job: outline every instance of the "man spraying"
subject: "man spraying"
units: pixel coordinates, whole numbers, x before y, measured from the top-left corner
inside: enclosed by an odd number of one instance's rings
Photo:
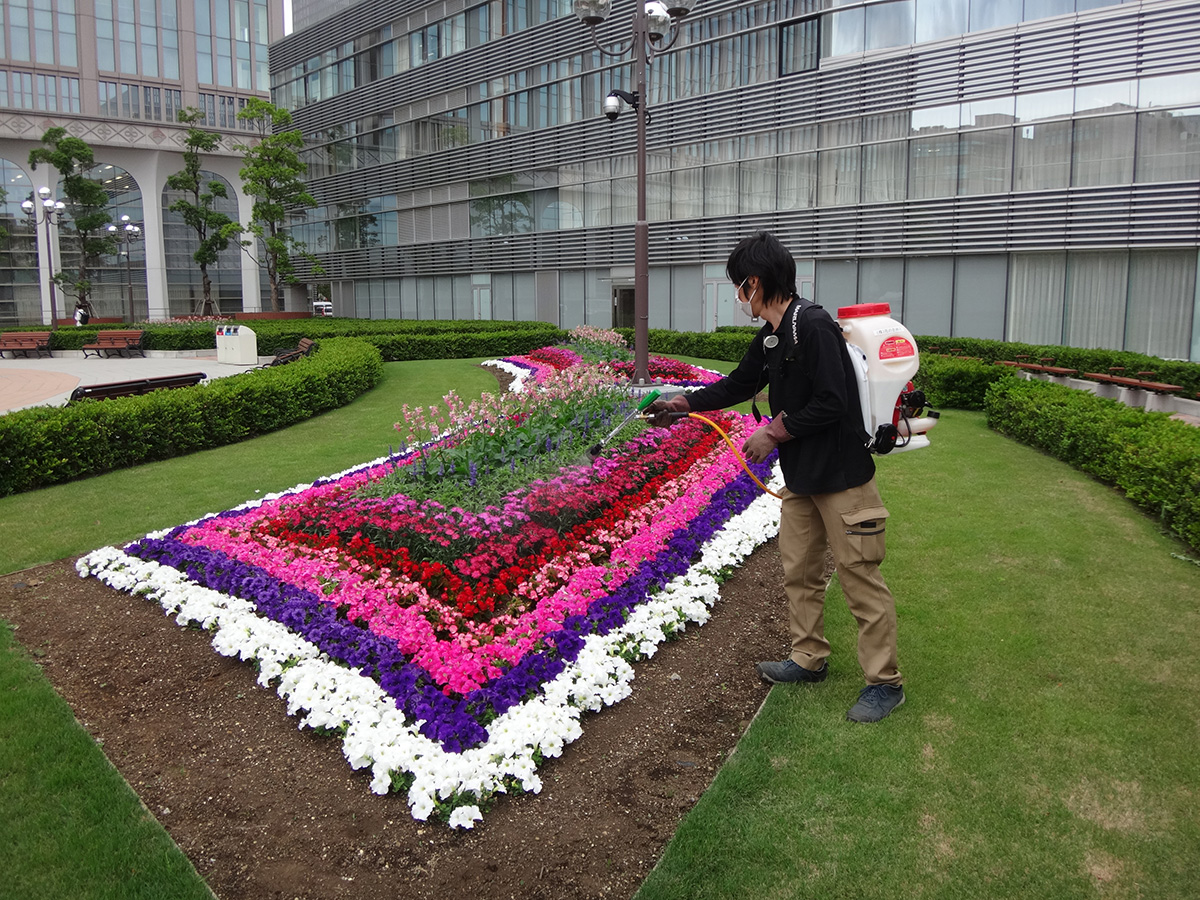
[[[828,542],[848,605],[858,624],[858,660],[868,683],[847,715],[849,721],[871,723],[880,721],[906,700],[898,667],[895,601],[881,575],[887,515],[874,479],[875,468],[863,426],[856,376],[838,325],[823,308],[797,296],[795,289],[795,262],[789,251],[771,233],[759,232],[737,244],[725,268],[745,312],[766,321],[735,370],[719,382],[692,393],[655,401],[648,410],[655,425],[668,425],[671,413],[721,409],[750,399],[767,386],[772,419],[752,433],[741,448],[748,460],[761,463],[777,447],[784,483],[779,541],[788,604],[791,651],[788,660],[757,663],[759,677],[770,683],[820,683],[827,677],[830,646],[824,635],[825,549]]]

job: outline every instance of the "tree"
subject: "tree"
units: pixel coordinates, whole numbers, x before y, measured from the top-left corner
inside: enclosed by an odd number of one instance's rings
[[[80,262],[75,280],[61,272],[53,275],[54,279],[89,310],[91,289],[90,270],[105,255],[115,252],[116,242],[106,229],[112,218],[108,211],[109,197],[101,182],[90,175],[95,163],[93,149],[82,139],[72,136],[63,127],[52,127],[43,134],[42,143],[46,146],[33,149],[29,156],[29,164],[34,171],[41,163],[53,167],[61,175],[63,196],[72,226],[80,244]]]
[[[316,207],[317,203],[301,179],[308,169],[298,154],[305,144],[299,129],[282,130],[291,125],[290,113],[260,98],[252,98],[238,114],[238,119],[252,123],[259,131],[259,141],[253,145],[236,145],[244,154],[244,165],[239,172],[245,193],[254,198],[249,231],[261,239],[269,283],[272,310],[282,311],[284,307],[281,283],[295,283],[292,253],[300,253],[311,259],[303,242],[297,241],[285,226],[290,210]],[[316,272],[324,271],[315,265]]]
[[[215,202],[228,196],[224,183],[218,179],[205,183],[201,175],[201,152],[210,153],[219,145],[221,135],[195,127],[203,119],[205,114],[192,106],[179,111],[177,120],[189,126],[185,136],[184,169],[168,177],[167,184],[171,189],[187,194],[191,199],[180,199],[173,202],[168,209],[180,214],[187,225],[195,231],[199,245],[192,257],[200,269],[202,280],[202,295],[197,305],[196,314],[208,316],[215,315],[220,311],[214,308],[211,295],[211,280],[208,274],[208,266],[217,263],[220,254],[243,230],[240,224],[215,208]]]

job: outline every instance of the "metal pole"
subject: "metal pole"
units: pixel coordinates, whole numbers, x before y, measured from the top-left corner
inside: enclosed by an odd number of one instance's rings
[[[43,207],[45,225],[48,266],[50,302],[51,312],[51,330],[56,330],[58,326],[58,319],[56,295],[56,284],[54,278],[54,264],[53,246],[51,242],[51,212]]]
[[[634,33],[635,91],[639,100],[637,114],[635,257],[634,313],[635,317],[635,369],[633,380],[634,385],[647,385],[651,383],[648,371],[648,288],[649,246],[647,212],[647,144],[646,125],[648,101],[647,76],[646,14],[642,0],[635,0]]]
[[[132,325],[134,322],[134,303],[131,264],[131,236],[129,232],[125,230],[124,238],[126,254],[127,270],[128,306],[128,322]]]

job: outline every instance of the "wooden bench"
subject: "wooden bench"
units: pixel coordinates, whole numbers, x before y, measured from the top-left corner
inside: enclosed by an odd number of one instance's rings
[[[141,395],[156,390],[195,386],[208,377],[202,372],[175,375],[77,387],[71,394],[68,403],[72,403],[87,399],[103,400],[113,398]]]
[[[1053,366],[1043,362],[1035,363],[1026,362],[1018,360],[1012,361],[997,361],[996,364],[1019,368],[1024,370],[1059,376],[1068,376],[1077,374],[1077,370],[1064,367]]]
[[[27,358],[31,350],[39,359],[42,355],[51,356],[50,345],[50,332],[11,332],[0,334],[0,359],[5,351],[11,352],[15,360],[18,354]]]
[[[309,355],[316,349],[316,343],[311,339],[305,338],[301,338],[298,343],[297,347],[277,351],[273,360],[264,367],[283,365]]]
[[[1084,377],[1100,382],[1113,384],[1123,387],[1146,390],[1155,393],[1173,393],[1183,390],[1183,386],[1163,383],[1109,373],[1084,373]]]
[[[127,353],[130,358],[135,354],[144,357],[145,330],[102,330],[98,332],[96,342],[82,346],[85,359],[90,352],[94,352],[98,358],[102,356],[106,358],[112,353],[124,357]]]

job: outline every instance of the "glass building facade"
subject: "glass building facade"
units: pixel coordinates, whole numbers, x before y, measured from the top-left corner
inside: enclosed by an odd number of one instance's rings
[[[19,205],[43,185],[63,200],[56,173],[43,167],[33,171],[27,157],[49,126],[60,126],[92,146],[96,162],[91,174],[109,193],[109,212],[116,223],[125,215],[142,227],[141,240],[123,246],[91,269],[92,303],[101,318],[120,318],[125,314],[131,287],[136,320],[192,313],[200,275],[190,259],[197,240],[168,208],[172,200],[165,178],[182,169],[183,130],[177,123],[177,112],[189,106],[203,111],[202,127],[222,134],[221,147],[203,161],[227,186],[231,200],[226,212],[245,222],[250,202],[240,194],[240,155],[233,146],[250,137],[235,116],[251,97],[269,97],[268,43],[283,34],[281,0],[0,0],[0,188],[0,224],[10,236],[0,241],[0,326],[49,322],[49,267],[69,273],[79,265],[79,249],[68,211],[49,233],[31,223]],[[211,269],[217,303],[224,312],[259,309],[265,275],[234,246]],[[71,298],[58,300],[59,318],[70,319]]]
[[[672,49],[652,61],[647,92],[651,326],[700,331],[738,322],[722,264],[735,241],[759,227],[777,231],[798,258],[800,291],[828,307],[883,300],[916,333],[1125,348],[1173,358],[1200,359],[1197,265],[1200,229],[1200,3],[1165,0],[1119,3],[1090,0],[769,0],[741,3],[699,1]],[[362,2],[323,20],[316,4],[297,4],[297,21],[311,24],[271,46],[271,94],[306,134],[311,188],[321,204],[293,227],[322,263],[338,313],[364,317],[545,319],[564,326],[632,324],[633,230],[636,202],[634,120],[629,112],[610,124],[599,111],[610,89],[633,90],[630,61],[599,54],[565,0]],[[598,35],[616,42],[629,36],[633,4],[619,2]]]

